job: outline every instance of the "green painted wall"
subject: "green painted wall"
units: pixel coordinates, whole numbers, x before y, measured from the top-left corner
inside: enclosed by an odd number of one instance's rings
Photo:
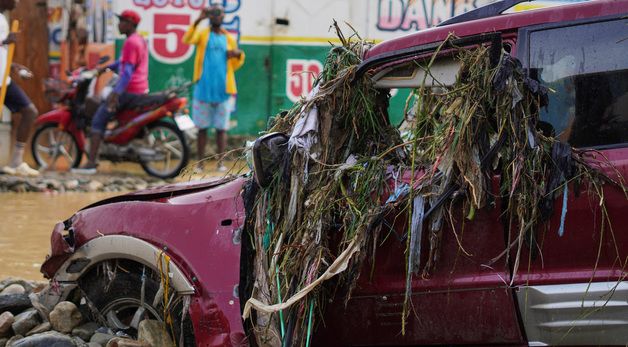
[[[270,45],[261,45],[241,44],[240,48],[246,52],[246,62],[236,74],[238,93],[236,109],[231,119],[236,121],[236,126],[230,130],[230,134],[249,135],[256,135],[265,128],[269,117],[290,108],[293,104],[286,95],[286,82],[287,77],[286,68],[288,59],[318,60],[323,63],[329,48],[328,46]],[[193,56],[181,64],[175,65],[165,64],[158,61],[151,56],[149,62],[149,85],[152,92],[160,91],[190,81],[192,77],[193,65]],[[403,109],[408,92],[400,91],[391,101],[390,113],[393,124],[397,124],[401,119]],[[122,40],[117,40],[116,49],[118,55],[121,48]]]

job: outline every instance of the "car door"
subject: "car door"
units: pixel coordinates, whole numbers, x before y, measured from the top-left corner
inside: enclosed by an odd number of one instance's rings
[[[408,238],[408,209],[400,209],[390,213],[381,232],[376,252],[366,255],[375,257],[366,262],[350,302],[346,305],[336,302],[328,308],[323,336],[332,337],[324,341],[320,345],[348,346],[443,344],[518,344],[524,341],[519,325],[515,300],[509,285],[509,273],[506,256],[493,261],[505,248],[504,232],[500,220],[501,209],[497,201],[495,205],[478,211],[473,221],[468,221],[462,213],[463,208],[452,207],[453,216],[446,216],[440,236],[439,256],[432,271],[424,272],[430,247],[430,234],[425,230],[421,239],[421,268],[411,281],[412,294],[408,303],[409,313],[403,326],[403,315],[406,285],[406,253]],[[417,65],[411,62],[376,75],[379,87],[394,88],[413,88],[421,83],[422,77],[409,67]],[[460,65],[450,59],[443,58],[431,67],[431,74],[439,77],[439,82],[454,81]],[[410,184],[411,173],[391,168],[390,184],[392,192],[403,183]],[[494,194],[498,192],[498,185],[494,185]]]
[[[624,189],[608,182],[595,185],[587,177],[577,177],[569,183],[566,191],[557,190],[551,219],[537,231],[536,241],[524,250],[515,281],[522,320],[530,343],[558,345],[563,344],[626,344],[628,340],[628,285],[626,281],[628,253],[628,200]],[[589,162],[599,166],[601,172],[617,182],[624,182],[628,175],[628,23],[624,15],[576,22],[524,28],[520,32],[520,47],[521,58],[529,69],[531,76],[550,88],[548,107],[542,111],[541,118],[549,128],[552,136],[586,154]]]

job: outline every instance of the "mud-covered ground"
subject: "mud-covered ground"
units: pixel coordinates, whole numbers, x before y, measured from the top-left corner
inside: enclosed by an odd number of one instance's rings
[[[29,177],[0,174],[0,192],[119,192],[135,191],[176,182],[181,182],[193,180],[219,178],[227,174],[236,174],[246,171],[245,163],[232,161],[226,162],[227,171],[217,171],[217,163],[209,160],[200,171],[192,165],[182,171],[180,175],[173,179],[164,180],[147,175],[138,166],[130,164],[122,164],[118,165],[108,164],[102,165],[97,174],[91,175],[81,175],[65,172],[43,171],[36,177]]]

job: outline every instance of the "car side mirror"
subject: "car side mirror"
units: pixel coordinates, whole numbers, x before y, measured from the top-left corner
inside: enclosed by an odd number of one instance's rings
[[[253,146],[253,162],[254,176],[256,181],[260,187],[264,188],[269,186],[285,152],[287,149],[288,137],[282,133],[274,132],[276,133],[270,133],[256,139]]]

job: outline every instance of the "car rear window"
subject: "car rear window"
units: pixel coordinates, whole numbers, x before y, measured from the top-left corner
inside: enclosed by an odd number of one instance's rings
[[[530,71],[532,76],[550,88],[549,106],[541,112],[541,120],[551,125],[553,136],[576,147],[601,147],[623,145],[628,145],[628,21],[623,19],[533,31],[530,35]]]

